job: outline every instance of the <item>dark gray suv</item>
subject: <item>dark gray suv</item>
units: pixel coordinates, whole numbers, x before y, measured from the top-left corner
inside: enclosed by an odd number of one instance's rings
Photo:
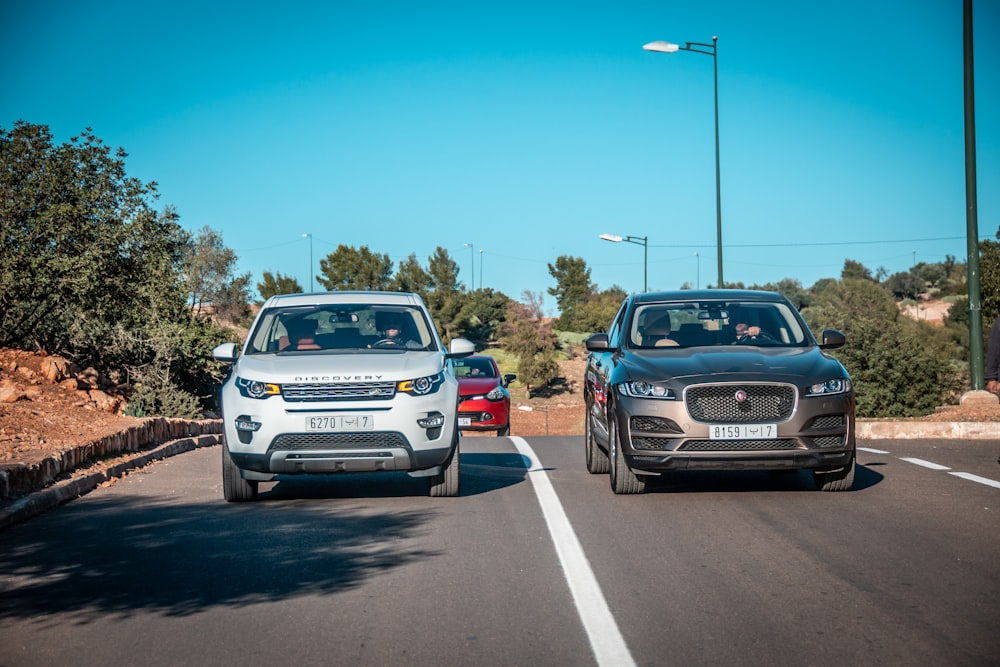
[[[650,476],[683,469],[810,469],[821,490],[842,492],[853,487],[855,466],[855,403],[852,385],[844,366],[824,351],[846,344],[841,332],[827,329],[818,343],[793,305],[781,294],[750,290],[707,290],[641,294],[626,298],[607,331],[589,337],[585,385],[585,434],[587,467],[591,473],[609,473],[614,493],[642,493]]]

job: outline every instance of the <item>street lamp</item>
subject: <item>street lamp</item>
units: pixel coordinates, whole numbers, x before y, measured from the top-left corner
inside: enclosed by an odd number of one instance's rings
[[[530,412],[536,410],[545,412],[545,435],[549,437],[549,429],[548,406],[543,406],[533,407],[525,405],[521,405],[517,408],[522,411],[526,411]]]
[[[718,288],[724,288],[723,273],[722,241],[721,188],[719,137],[718,100],[717,40],[717,36],[712,36],[712,44],[688,42],[683,46],[663,41],[656,41],[645,44],[642,49],[649,51],[664,53],[674,53],[680,50],[709,55],[713,58],[715,112],[715,149],[716,183],[717,235]]]
[[[479,281],[480,289],[483,289],[483,254],[484,250],[480,248],[479,252],[480,256],[480,272]]]
[[[462,247],[469,247],[470,249],[471,264],[470,275],[471,286],[473,291],[475,290],[475,255],[474,244],[470,243],[465,243]]]
[[[313,238],[311,233],[303,233],[301,238],[309,238],[310,248],[309,272],[310,282],[310,292],[314,291],[313,290],[313,273],[312,269],[313,263]]]
[[[696,289],[700,289],[700,256],[697,250],[694,254],[696,261],[697,270],[696,277],[697,275],[696,282]]]
[[[612,234],[605,233],[598,235],[600,239],[616,243],[625,242],[633,243],[644,247],[644,283],[643,292],[648,291],[647,271],[648,263],[648,248],[647,237],[629,236],[623,237]]]

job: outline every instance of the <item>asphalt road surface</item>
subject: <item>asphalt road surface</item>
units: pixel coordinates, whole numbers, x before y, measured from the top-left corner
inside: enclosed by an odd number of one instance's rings
[[[423,482],[401,475],[290,479],[263,486],[257,503],[229,504],[222,499],[219,446],[176,456],[0,533],[0,665],[477,665],[834,665],[855,664],[1000,665],[1000,443],[961,441],[876,441],[860,451],[856,489],[849,493],[818,493],[806,473],[728,472],[675,473],[641,496],[613,496],[606,477],[587,474],[581,437],[462,439],[462,497],[428,498]]]

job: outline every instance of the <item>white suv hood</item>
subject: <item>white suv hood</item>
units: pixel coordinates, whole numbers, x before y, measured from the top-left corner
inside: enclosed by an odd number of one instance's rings
[[[443,355],[439,352],[410,351],[404,352],[367,352],[356,354],[309,352],[298,354],[265,354],[241,356],[236,365],[235,374],[244,378],[275,383],[304,382],[337,382],[396,381],[433,375],[443,370]]]

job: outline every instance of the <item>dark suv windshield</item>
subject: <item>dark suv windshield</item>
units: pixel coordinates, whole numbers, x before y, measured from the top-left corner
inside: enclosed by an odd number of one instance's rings
[[[781,302],[743,301],[712,301],[708,302],[678,302],[644,303],[636,307],[632,314],[628,334],[629,347],[637,348],[682,347],[740,345],[746,344],[765,346],[802,346],[810,344],[808,330],[791,308]]]

